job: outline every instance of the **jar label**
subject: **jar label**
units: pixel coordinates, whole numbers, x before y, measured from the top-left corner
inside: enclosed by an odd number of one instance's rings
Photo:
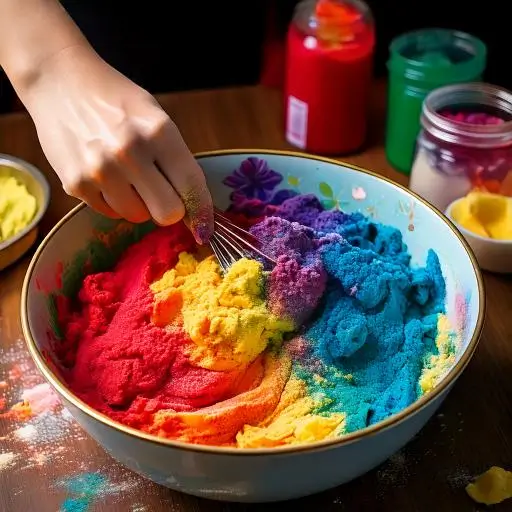
[[[286,128],[286,138],[289,143],[302,149],[306,148],[307,132],[308,110],[308,104],[300,100],[295,97],[290,95],[288,99],[287,119]]]

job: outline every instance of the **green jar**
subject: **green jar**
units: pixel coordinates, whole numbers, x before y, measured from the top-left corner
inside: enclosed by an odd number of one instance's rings
[[[404,34],[393,40],[390,46],[390,57],[387,64],[389,74],[386,137],[385,147],[388,162],[401,172],[409,174],[412,166],[416,142],[420,127],[420,115],[423,101],[430,91],[442,86],[456,83],[480,81],[486,65],[487,47],[482,41],[466,33],[445,29],[425,29]]]

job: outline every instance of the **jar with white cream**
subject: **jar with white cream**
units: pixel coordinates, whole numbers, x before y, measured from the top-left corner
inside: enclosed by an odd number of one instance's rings
[[[512,93],[499,87],[481,83],[467,83],[442,87],[431,92],[426,98],[423,104],[421,119],[422,129],[417,140],[416,154],[411,173],[410,189],[418,194],[442,211],[455,200],[475,190],[484,191],[512,197]]]

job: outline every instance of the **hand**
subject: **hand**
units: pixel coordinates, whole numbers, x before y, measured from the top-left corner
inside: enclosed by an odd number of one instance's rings
[[[110,217],[121,217],[138,224],[151,218],[158,224],[169,225],[184,218],[199,243],[206,243],[213,231],[213,212],[212,203],[203,172],[186,145],[176,126],[151,95],[109,66],[88,48],[73,47],[64,50],[44,64],[44,70],[25,98],[26,106],[34,121],[42,148],[48,160],[58,175],[66,192],[82,200],[99,212]]]

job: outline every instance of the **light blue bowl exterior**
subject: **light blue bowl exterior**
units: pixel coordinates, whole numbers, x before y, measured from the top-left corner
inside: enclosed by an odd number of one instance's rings
[[[282,188],[293,187],[302,193],[314,193],[322,198],[320,183],[328,183],[333,192],[333,201],[346,211],[361,211],[381,222],[400,228],[416,265],[425,263],[427,250],[431,248],[437,252],[447,283],[447,315],[454,322],[460,322],[460,298],[464,298],[467,308],[456,365],[432,393],[396,416],[338,441],[291,449],[254,451],[201,447],[159,440],[115,423],[86,406],[70,393],[42,357],[42,351],[52,351],[47,331],[50,321],[46,297],[48,289],[41,291],[40,282],[55,274],[58,262],[68,262],[95,237],[94,226],[99,217],[88,208],[78,208],[52,231],[34,257],[25,280],[22,302],[22,322],[30,351],[41,371],[60,395],[71,413],[84,429],[116,459],[138,473],[172,489],[197,496],[227,501],[256,502],[287,500],[318,492],[352,480],[377,466],[406,444],[425,424],[438,408],[469,360],[476,346],[482,326],[484,311],[482,281],[468,247],[445,220],[425,203],[398,185],[339,163],[298,154],[260,151],[220,152],[198,156],[217,206],[221,208],[228,206],[231,189],[222,184],[222,180],[250,156],[266,159],[270,167],[283,176]]]

